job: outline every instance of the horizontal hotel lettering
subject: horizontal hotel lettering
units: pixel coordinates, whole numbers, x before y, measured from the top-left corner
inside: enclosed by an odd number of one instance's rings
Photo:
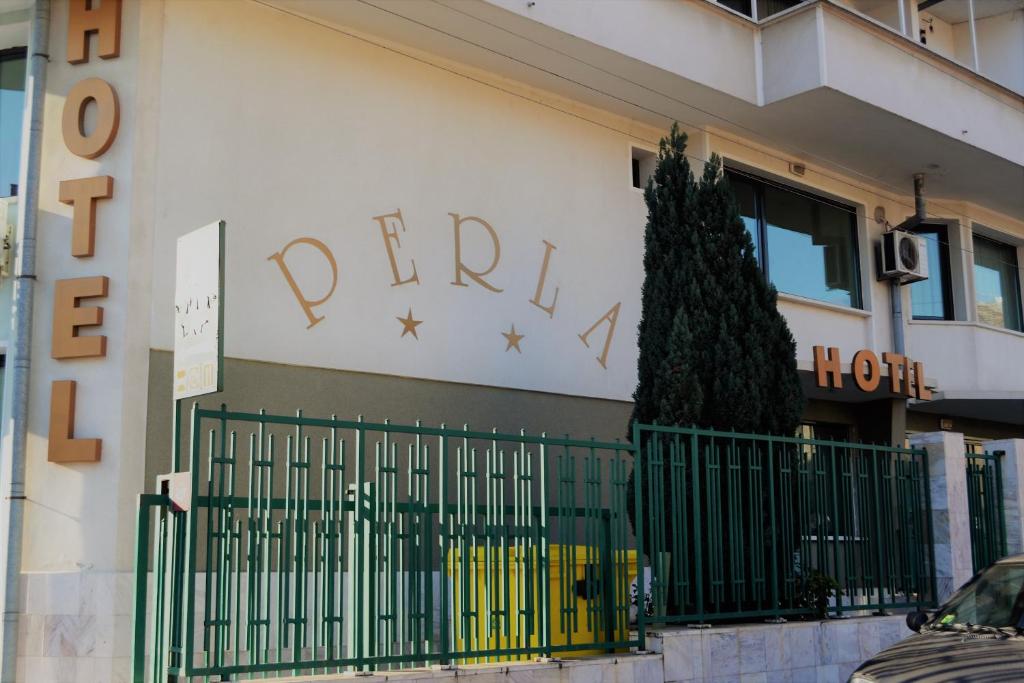
[[[314,237],[298,237],[266,258],[277,265],[303,312],[309,330],[327,316],[317,310],[333,296],[338,285],[339,267],[334,254],[326,244]],[[490,223],[479,217],[449,212],[453,228],[453,275],[449,285],[468,288],[473,284],[498,295],[505,290],[496,284],[491,276],[499,266],[501,255],[501,243],[498,233]],[[401,247],[401,233],[408,231],[399,208],[391,213],[373,217],[381,233],[386,260],[392,278],[391,287],[422,284],[416,266],[415,259],[410,258],[407,264],[401,264],[398,251]],[[288,251],[301,245],[319,252],[330,275],[330,285],[324,292],[312,293],[303,292],[286,261]],[[604,312],[596,311],[593,324],[576,335],[584,347],[591,348],[592,341],[600,344],[600,353],[594,358],[601,367],[607,369],[607,362],[621,308],[621,301],[613,304]],[[547,240],[541,240],[543,247],[535,291],[527,301],[553,319],[558,305],[560,288],[551,289],[547,284],[552,254],[558,247]],[[463,253],[463,232],[474,229],[482,231],[490,243],[490,252],[478,260]],[[414,319],[411,308],[405,317],[395,316],[403,324],[401,338],[412,332],[410,339],[420,340],[414,327],[424,321]],[[509,331],[501,333],[507,341],[506,351],[513,349],[522,353],[519,342],[524,336],[516,333],[514,324]],[[605,338],[601,344],[601,329]],[[479,263],[488,263],[483,269]]]
[[[880,388],[882,381],[881,364],[887,365],[889,378],[888,388],[891,393],[924,400],[930,400],[933,394],[925,385],[925,374],[923,364],[901,354],[889,352],[883,352],[881,362],[873,350],[863,349],[856,352],[851,359],[851,376],[856,387],[863,392],[874,392]],[[834,347],[813,346],[815,380],[818,387],[843,389],[843,382],[839,349]]]

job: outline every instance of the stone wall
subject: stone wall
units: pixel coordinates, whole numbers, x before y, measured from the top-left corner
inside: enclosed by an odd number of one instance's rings
[[[699,681],[754,683],[844,683],[861,662],[911,634],[905,624],[905,615],[866,617],[809,622],[724,626],[701,629],[681,627],[649,632],[647,642],[649,650],[663,654],[665,683],[695,683]]]

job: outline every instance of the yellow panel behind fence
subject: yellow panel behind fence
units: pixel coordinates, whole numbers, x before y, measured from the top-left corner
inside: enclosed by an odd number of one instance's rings
[[[456,652],[518,649],[539,646],[541,626],[537,600],[540,595],[540,550],[538,545],[505,548],[474,546],[464,557],[458,548],[449,557],[448,572],[452,588],[452,635]],[[586,647],[597,642],[620,641],[628,639],[628,617],[620,612],[605,614],[600,591],[605,589],[599,583],[601,565],[597,550],[587,546],[550,545],[547,550],[550,565],[548,595],[552,647],[579,643],[582,648],[557,652],[560,657],[600,654],[606,651]],[[612,605],[628,604],[632,582],[637,574],[636,550],[612,552],[612,589],[617,596]],[[524,655],[501,655],[467,659],[471,662],[524,660],[539,656],[535,653]],[[586,588],[588,566],[598,593],[594,601],[578,594],[577,587]],[[606,625],[610,616],[613,627],[610,635]],[[562,576],[571,571],[571,580],[563,581]]]

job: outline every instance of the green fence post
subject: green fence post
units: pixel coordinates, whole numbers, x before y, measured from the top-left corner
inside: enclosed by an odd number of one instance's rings
[[[767,457],[766,462],[768,469],[770,524],[771,552],[771,608],[776,619],[780,618],[779,610],[781,609],[778,581],[778,536],[776,515],[774,449],[773,439],[769,436],[767,443]]]
[[[133,604],[133,627],[131,659],[132,683],[144,683],[145,671],[146,616],[148,599],[147,590],[148,555],[150,536],[150,524],[149,513],[152,506],[162,504],[167,500],[163,497],[150,494],[141,494],[138,499],[137,512],[137,534],[136,538],[134,576],[135,580]],[[159,644],[154,645],[154,657],[156,648]]]
[[[544,658],[552,658],[551,640],[550,553],[549,503],[547,482],[548,476],[548,461],[546,444],[542,441],[539,445],[540,485],[540,554],[539,563],[540,577],[539,594],[540,610],[540,644]],[[546,432],[541,436],[546,439]]]
[[[641,433],[639,424],[634,422],[632,429],[632,441],[634,476],[634,509],[637,568],[637,576],[636,580],[637,590],[637,627],[638,649],[642,651],[646,650],[645,598],[644,585],[644,552],[642,490],[643,469],[642,462]],[[654,561],[652,557],[652,572]]]

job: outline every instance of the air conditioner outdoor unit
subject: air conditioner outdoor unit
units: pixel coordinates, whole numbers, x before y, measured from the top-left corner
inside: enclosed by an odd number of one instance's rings
[[[925,237],[901,230],[893,230],[883,234],[880,252],[880,272],[879,279],[899,279],[903,284],[928,279],[928,267]]]

